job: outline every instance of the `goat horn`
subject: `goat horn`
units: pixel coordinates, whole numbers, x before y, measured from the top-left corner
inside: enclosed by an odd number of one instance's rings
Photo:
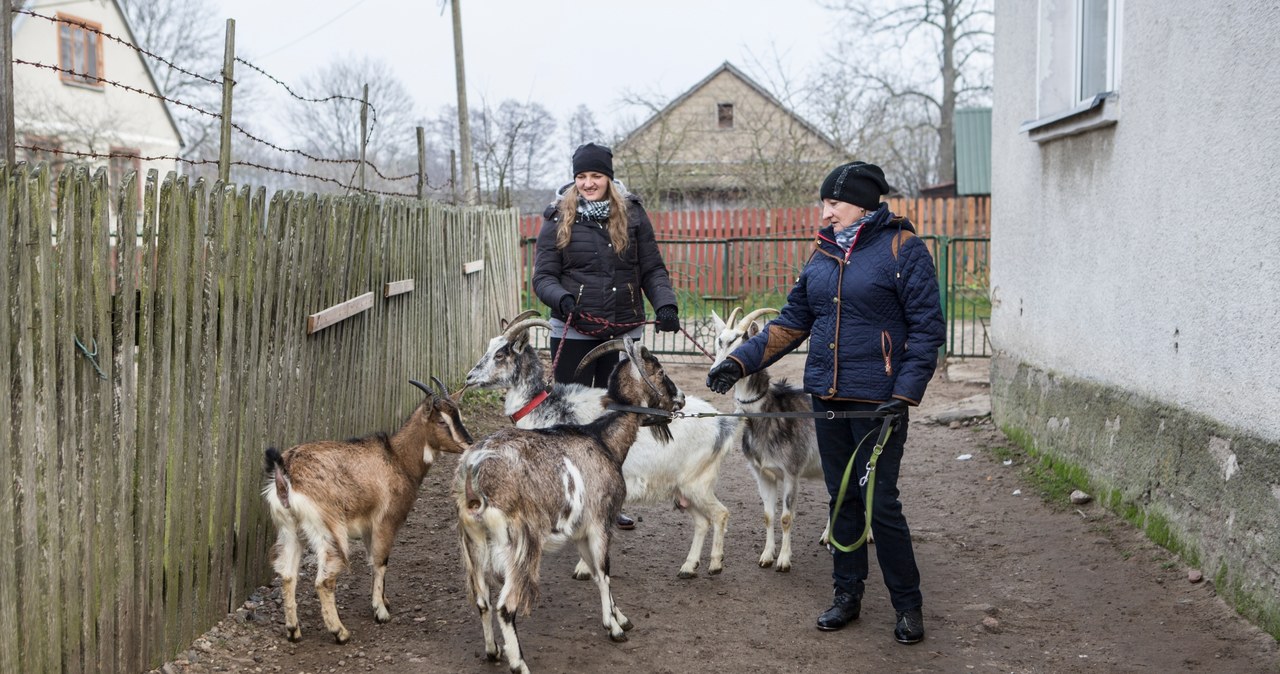
[[[598,359],[605,354],[617,352],[626,350],[625,338],[611,340],[599,345],[583,357],[576,369],[574,374],[575,378],[580,374],[587,365]]]
[[[439,396],[447,399],[451,398],[446,388],[442,382],[436,377],[433,374],[430,378],[436,387],[438,391]]]
[[[725,320],[725,323],[727,326],[731,326],[735,325],[734,321],[741,309],[741,307],[734,307],[729,315]]]
[[[536,310],[527,310],[520,313],[508,321],[503,321],[503,328],[520,322],[526,319],[540,317],[540,312]]]
[[[746,315],[739,323],[736,328],[740,332],[746,332],[751,322],[764,315],[769,314],[780,314],[779,310],[769,307],[763,307],[755,310]]]
[[[435,395],[427,386],[420,382],[411,378],[408,382],[421,390],[428,395]]]
[[[529,319],[514,323],[509,325],[503,333],[503,337],[509,342],[513,341],[520,334],[533,327],[543,327],[551,330],[551,324],[543,319],[538,318],[534,319]]]

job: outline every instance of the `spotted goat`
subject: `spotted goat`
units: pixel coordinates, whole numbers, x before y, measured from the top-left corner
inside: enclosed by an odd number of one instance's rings
[[[573,541],[600,592],[603,625],[614,641],[625,641],[632,624],[617,606],[610,591],[609,550],[614,524],[623,504],[625,485],[622,468],[643,424],[664,429],[662,417],[635,411],[634,407],[674,412],[683,406],[684,396],[665,374],[659,361],[643,347],[624,339],[603,343],[584,358],[580,368],[607,354],[622,351],[629,357],[614,367],[603,403],[628,407],[608,412],[585,424],[561,424],[539,429],[504,428],[481,440],[460,458],[453,488],[458,511],[460,544],[468,581],[468,592],[481,617],[486,653],[491,661],[499,658],[492,624],[490,582],[500,583],[496,604],[507,664],[512,672],[529,672],[518,642],[515,624],[517,613],[528,615],[538,599],[542,554]]]
[[[731,452],[735,439],[737,420],[729,417],[676,419],[667,426],[673,440],[665,444],[649,434],[641,434],[623,466],[627,506],[673,504],[693,517],[694,527],[690,549],[677,575],[681,578],[695,578],[708,531],[713,534],[707,573],[718,574],[723,570],[724,541],[729,513],[715,493],[723,459]],[[500,323],[501,333],[490,340],[486,351],[466,376],[466,387],[500,389],[504,391],[504,410],[519,428],[541,428],[559,424],[586,424],[604,413],[605,390],[575,384],[549,383],[545,367],[536,349],[530,347],[528,331],[534,327],[551,328],[547,321],[536,318],[537,312],[524,312],[510,322]],[[716,412],[714,407],[704,399],[688,396],[683,410],[686,414]],[[573,577],[584,580],[591,578],[584,564],[578,564]]]

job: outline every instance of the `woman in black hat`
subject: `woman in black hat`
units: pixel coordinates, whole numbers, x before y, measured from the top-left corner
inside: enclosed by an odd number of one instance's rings
[[[920,642],[924,635],[920,581],[907,522],[902,512],[897,481],[907,433],[907,409],[919,403],[934,372],[945,329],[934,265],[930,253],[906,218],[895,216],[879,198],[891,190],[881,169],[874,165],[856,161],[833,169],[821,186],[822,219],[827,225],[817,233],[816,249],[787,298],[780,315],[708,372],[707,386],[723,394],[742,376],[764,369],[808,339],[810,345],[803,378],[815,412],[883,411],[902,415],[876,464],[871,522],[878,562],[896,614],[894,638],[904,644]],[[863,476],[882,421],[872,418],[816,418],[815,425],[825,479],[833,508],[849,462],[855,467],[845,498],[829,532],[833,541],[849,547],[863,535],[865,512],[858,480]],[[816,619],[819,630],[838,630],[859,617],[868,564],[866,544],[847,552],[832,546],[834,596],[832,605]]]
[[[638,198],[615,179],[610,148],[589,142],[577,148],[572,157],[574,181],[558,190],[556,200],[544,211],[544,223],[537,239],[533,288],[539,299],[551,309],[551,353],[559,354],[554,367],[554,380],[605,388],[614,363],[602,358],[575,379],[574,373],[582,358],[599,344],[620,336],[638,340],[643,336],[644,298],[655,308],[658,331],[675,332],[679,330],[677,300],[664,262],[657,247],[653,227]],[[634,528],[634,521],[622,514],[618,522],[619,528]]]

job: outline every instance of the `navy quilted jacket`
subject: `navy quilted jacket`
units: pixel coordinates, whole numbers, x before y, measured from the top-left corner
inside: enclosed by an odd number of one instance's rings
[[[865,224],[848,253],[836,244],[832,226],[818,231],[815,251],[790,293],[780,315],[759,333],[730,354],[748,374],[764,369],[810,337],[810,343],[804,378],[804,390],[824,399],[883,402],[893,397],[918,405],[935,370],[939,347],[944,343],[945,329],[934,265],[926,244],[916,236],[911,222],[884,209],[882,215]]]

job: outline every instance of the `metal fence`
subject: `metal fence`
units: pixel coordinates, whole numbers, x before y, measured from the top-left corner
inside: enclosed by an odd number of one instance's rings
[[[139,671],[157,665],[183,648],[272,576],[266,556],[272,537],[261,495],[263,448],[392,429],[420,398],[407,379],[434,376],[459,383],[504,307],[515,306],[519,284],[515,211],[453,207],[417,200],[276,193],[148,174],[140,208],[132,174],[119,191],[108,186],[105,171],[65,170],[53,191],[46,170],[0,164],[0,308],[0,378],[8,387],[9,402],[0,409],[0,479],[13,488],[0,489],[0,656],[0,672]]]
[[[747,311],[766,306],[781,308],[789,291],[813,251],[813,235],[776,237],[658,238],[658,245],[670,274],[679,302],[682,326],[688,334],[656,333],[650,325],[643,338],[647,347],[675,362],[710,362],[702,350],[713,351],[714,333],[711,311],[723,318],[736,306]],[[940,355],[957,357],[990,356],[990,345],[986,334],[990,312],[988,281],[988,237],[921,236],[933,255],[947,326],[947,340]],[[523,239],[524,290],[521,307],[544,312],[546,308],[532,293],[531,286],[535,238]],[[533,343],[545,347],[547,337],[539,335]],[[797,350],[807,352],[807,342]]]

